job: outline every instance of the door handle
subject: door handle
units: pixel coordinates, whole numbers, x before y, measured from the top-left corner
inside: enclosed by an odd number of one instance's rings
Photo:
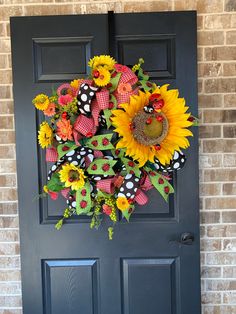
[[[182,233],[180,239],[180,243],[184,245],[191,245],[194,241],[194,236],[193,234],[189,232],[184,232],[186,233]]]
[[[178,240],[170,240],[169,243],[171,244],[188,245],[192,245],[194,241],[194,234],[190,232],[185,232],[180,235],[180,239]]]

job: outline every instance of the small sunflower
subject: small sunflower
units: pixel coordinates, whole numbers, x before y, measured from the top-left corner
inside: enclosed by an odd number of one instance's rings
[[[40,94],[36,96],[32,101],[32,102],[37,109],[41,110],[45,110],[47,109],[50,102],[49,97],[47,95],[43,94]]]
[[[84,171],[80,168],[72,164],[67,164],[61,167],[63,168],[59,171],[60,179],[61,182],[65,182],[65,187],[71,187],[73,191],[74,190],[77,190],[83,187],[85,183],[85,178]]]
[[[155,157],[164,165],[170,162],[175,150],[178,151],[182,148],[186,148],[190,145],[187,136],[192,136],[192,132],[187,129],[193,123],[187,120],[191,115],[185,111],[189,108],[185,106],[185,100],[182,98],[178,98],[178,90],[167,90],[168,84],[156,89],[153,94],[139,91],[139,95],[130,97],[130,103],[120,104],[121,110],[112,110],[113,117],[111,118],[114,126],[116,127],[115,131],[122,137],[117,144],[116,148],[126,148],[126,154],[139,162],[140,168],[148,161],[154,162]],[[146,106],[150,106],[150,103],[154,108],[152,113],[148,113],[144,110]]]
[[[115,59],[108,55],[99,55],[101,56],[96,56],[89,60],[88,64],[93,70],[100,66],[101,66],[107,69],[108,70],[113,70],[114,68],[115,63],[116,63]]]
[[[117,208],[122,211],[126,210],[128,209],[130,205],[126,197],[118,197],[116,201]]]
[[[53,140],[53,132],[49,125],[45,120],[40,126],[40,130],[38,132],[38,139],[39,143],[42,148],[45,148],[51,145]]]
[[[100,66],[95,70],[93,72],[93,79],[96,85],[100,87],[106,86],[110,81],[111,75],[109,71],[104,67]]]

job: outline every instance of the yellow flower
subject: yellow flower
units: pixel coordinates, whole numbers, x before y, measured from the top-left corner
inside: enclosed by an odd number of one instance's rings
[[[43,189],[45,193],[48,193],[49,191],[48,187],[46,186],[48,185],[44,185]]]
[[[135,72],[139,70],[141,66],[144,62],[144,60],[145,59],[141,58],[139,59],[139,63],[134,65],[132,68],[132,71]]]
[[[95,69],[100,66],[104,66],[106,69],[111,70],[113,69],[116,62],[111,56],[107,55],[99,55],[101,56],[96,56],[89,60],[88,65],[93,69]]]
[[[40,94],[38,95],[34,98],[32,102],[35,106],[37,109],[41,110],[45,110],[47,109],[50,102],[49,97],[47,95],[43,94]]]
[[[117,144],[116,148],[126,148],[126,154],[139,162],[140,168],[148,161],[154,162],[155,157],[164,165],[169,163],[176,149],[178,151],[182,148],[186,148],[190,145],[186,137],[192,136],[192,132],[186,128],[192,125],[192,122],[188,121],[190,114],[185,112],[189,109],[185,105],[185,100],[182,98],[178,98],[178,90],[167,90],[168,84],[156,89],[153,94],[139,91],[139,95],[130,96],[130,102],[119,106],[123,109],[112,110],[113,115],[112,120],[113,124],[116,128],[115,131],[122,137]],[[143,110],[145,106],[150,105],[150,101],[154,101],[157,96],[157,106],[153,113],[147,113]],[[162,104],[161,108],[158,107],[160,102]]]
[[[53,132],[49,125],[45,120],[40,126],[40,130],[38,132],[38,139],[39,143],[42,148],[45,148],[51,145],[52,144],[53,136]]]
[[[96,74],[96,78],[95,76],[93,79],[97,86],[102,87],[107,85],[110,81],[111,75],[109,71],[104,67],[101,67],[101,66],[96,69],[98,70],[95,70]]]
[[[116,204],[119,210],[120,209],[122,211],[126,210],[128,209],[130,205],[126,197],[118,197],[116,201]]]
[[[71,87],[73,87],[76,91],[78,89],[81,84],[81,82],[84,80],[82,79],[76,79],[70,82]]]
[[[61,182],[65,182],[65,187],[70,187],[74,190],[77,190],[83,187],[85,183],[85,178],[84,171],[80,168],[72,164],[67,164],[61,167],[63,168],[59,171],[59,173]]]

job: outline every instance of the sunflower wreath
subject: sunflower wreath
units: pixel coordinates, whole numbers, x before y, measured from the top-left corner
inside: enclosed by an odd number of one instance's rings
[[[193,135],[189,128],[196,123],[196,119],[189,113],[184,98],[179,98],[179,91],[168,89],[168,85],[158,86],[149,80],[149,76],[142,70],[143,58],[131,68],[116,62],[110,55],[100,55],[91,59],[88,64],[91,70],[90,77],[83,79],[76,79],[69,83],[62,84],[49,96],[42,94],[37,95],[33,100],[33,104],[37,109],[42,111],[46,118],[41,124],[38,133],[38,140],[41,147],[46,149],[46,161],[53,164],[48,174],[48,183],[43,187],[44,195],[49,194],[54,201],[60,193],[65,197],[67,205],[63,216],[56,225],[56,229],[60,229],[65,219],[75,214],[91,216],[91,228],[98,228],[104,216],[109,216],[112,225],[108,229],[109,240],[113,235],[113,226],[117,222],[120,212],[128,222],[135,208],[135,204],[144,205],[149,201],[145,191],[155,188],[167,202],[169,194],[175,192],[170,182],[172,172],[183,167],[187,159],[180,149],[186,149],[189,145],[188,137]]]

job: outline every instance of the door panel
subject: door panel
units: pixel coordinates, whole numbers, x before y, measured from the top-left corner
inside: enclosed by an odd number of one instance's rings
[[[91,15],[40,17],[17,17],[11,19],[16,127],[19,204],[20,219],[23,296],[24,314],[140,314],[146,313],[151,314],[200,314],[200,306],[198,179],[198,161],[197,132],[193,129],[195,137],[191,140],[191,147],[187,152],[187,162],[183,170],[173,175],[175,194],[170,197],[169,203],[165,203],[156,190],[148,191],[149,203],[144,207],[137,206],[129,224],[123,220],[116,226],[113,242],[107,239],[107,223],[106,219],[98,231],[90,230],[88,217],[75,217],[69,220],[59,232],[55,230],[54,225],[66,206],[63,198],[55,202],[44,198],[40,198],[32,202],[33,197],[42,192],[42,187],[46,182],[48,167],[45,161],[45,154],[37,145],[37,129],[43,118],[31,104],[32,98],[40,92],[50,93],[52,85],[56,88],[58,82],[67,81],[87,75],[87,61],[92,55],[113,53],[118,61],[125,64],[135,64],[141,56],[145,59],[145,67],[154,81],[158,84],[171,83],[171,87],[178,87],[185,98],[193,115],[197,115],[196,68],[196,12],[164,13],[114,14],[112,26],[108,24],[108,15]],[[179,242],[183,232],[190,232],[194,234],[195,240],[192,245],[184,245]]]
[[[44,282],[43,286],[45,305],[45,314],[68,313],[76,314],[81,313],[96,314],[98,307],[98,289],[99,285],[98,278],[98,261],[93,259],[88,260],[67,260],[59,261],[57,260],[43,261],[44,275]]]
[[[178,260],[173,259],[152,259],[148,258],[144,259],[124,259],[122,264],[123,268],[123,294],[124,314],[132,314],[155,313],[157,312],[162,313],[170,314],[176,312],[176,296],[178,284],[179,284],[176,279],[176,264],[178,264]]]

